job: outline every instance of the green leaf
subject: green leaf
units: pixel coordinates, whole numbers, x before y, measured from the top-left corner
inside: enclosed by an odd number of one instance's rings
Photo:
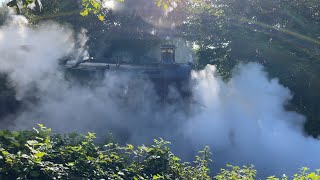
[[[164,177],[158,174],[153,176],[153,180],[161,179],[165,178]]]
[[[9,154],[11,154],[7,151],[2,151],[2,154],[5,156]]]
[[[97,9],[101,8],[101,6],[97,1],[93,1],[92,3],[94,8]]]
[[[67,165],[71,167],[75,165],[75,163],[73,162],[68,162]]]
[[[159,7],[161,7],[161,1],[159,1],[155,4]]]
[[[98,18],[100,21],[104,21],[105,19],[103,15],[99,15]]]
[[[89,14],[89,10],[87,9],[83,10],[81,13],[80,11],[80,15],[85,16],[87,16]]]
[[[320,176],[319,176],[315,174],[317,173],[314,172],[310,173],[307,177],[308,179],[315,180],[319,180]]]
[[[0,137],[3,137],[5,134],[3,130],[0,130]]]
[[[166,3],[164,3],[163,6],[164,10],[167,10],[169,7],[170,6]]]
[[[93,139],[96,138],[95,133],[88,132],[88,134],[89,138]]]
[[[34,155],[38,158],[41,158],[47,153],[43,152],[39,152]]]
[[[134,146],[130,144],[127,144],[126,150],[134,150]]]
[[[33,130],[36,131],[37,134],[39,134],[39,130],[33,127]]]

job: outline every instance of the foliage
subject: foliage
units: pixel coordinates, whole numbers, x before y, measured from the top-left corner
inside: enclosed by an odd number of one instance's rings
[[[249,167],[245,166],[242,168],[241,168],[238,166],[227,165],[227,167],[230,169],[221,169],[221,173],[214,177],[218,180],[253,180],[256,175],[257,172],[256,171],[254,168],[254,166],[252,165]]]
[[[18,132],[6,131],[0,131],[0,179],[93,179],[210,179],[208,165],[210,152],[208,148],[200,152],[194,163],[181,162],[181,160],[173,154],[167,146],[169,143],[162,139],[154,140],[154,144],[149,147],[143,145],[136,148],[130,143],[123,147],[113,142],[109,142],[105,145],[101,145],[94,142],[95,136],[94,132],[86,135],[71,134],[65,135],[51,134],[51,129],[39,124],[39,128],[32,131],[22,131]]]
[[[51,129],[40,124],[32,131],[18,131],[18,132],[3,130],[0,131],[0,179],[132,179],[136,180],[149,179],[196,179],[202,180],[211,179],[209,167],[211,153],[208,147],[198,153],[193,163],[184,162],[172,153],[168,147],[170,143],[162,139],[154,140],[154,144],[150,146],[143,145],[136,147],[128,143],[126,146],[121,146],[112,140],[107,140],[105,144],[100,144],[95,142],[96,135],[90,132],[86,135],[80,135],[76,133],[72,133],[63,135],[51,133]],[[249,167],[245,166],[241,168],[237,166],[227,165],[227,169],[222,169],[214,178],[218,180],[251,180],[255,179],[257,172],[252,165]],[[320,177],[320,170],[308,173],[308,168],[302,168],[298,174],[294,175],[293,180],[318,180]],[[280,179],[270,175],[267,180],[278,180]],[[283,176],[281,180],[287,180],[287,176]]]
[[[103,7],[102,3],[103,4],[105,0],[100,1],[94,0],[82,0],[82,4],[83,10],[79,13],[81,14],[79,15],[86,16],[90,13],[97,15],[100,21],[104,21]],[[124,2],[124,0],[116,0],[119,2]]]
[[[243,168],[242,168],[238,166],[227,165],[227,169],[221,169],[221,171],[217,176],[216,174],[215,179],[220,180],[252,180],[256,179],[257,171],[255,170],[253,165],[249,166],[243,166]],[[319,180],[320,178],[320,169],[315,172],[308,172],[309,168],[303,167],[305,168],[301,168],[301,170],[291,178],[288,178],[285,174],[280,178],[275,177],[277,176],[271,176],[267,177],[267,180],[286,180],[290,179],[297,180]]]
[[[299,173],[294,175],[294,180],[319,180],[320,178],[320,169],[315,172],[313,172],[309,173],[308,171],[309,169],[305,167],[303,169],[302,167]]]
[[[319,180],[320,178],[320,170],[318,170],[315,172],[308,172],[309,169],[305,167],[304,167],[300,169],[299,173],[294,175],[293,180]],[[278,178],[274,176],[269,176],[267,180],[280,180],[280,178]],[[281,180],[288,180],[289,178],[285,175],[283,175],[283,178],[282,176]]]
[[[158,7],[162,7],[165,11],[166,10],[170,7],[173,2],[176,2],[173,0],[154,0],[154,2]]]
[[[43,9],[42,8],[42,5],[40,0],[12,0],[7,3],[7,6],[12,7],[14,7],[19,15],[22,9],[30,8],[33,9],[35,7],[39,10]]]
[[[82,0],[82,10],[78,13],[82,16],[86,16],[90,13],[91,13],[97,16],[100,21],[104,21],[104,15],[103,8],[104,10],[103,4],[105,0],[100,1],[98,0]],[[35,8],[36,6],[37,10],[41,11],[42,7],[42,5],[41,0],[11,0],[8,4],[7,2],[7,6],[15,8],[18,14],[19,14],[23,13],[20,11],[24,11],[24,14],[29,11]],[[119,2],[123,2],[125,0],[116,0]],[[77,2],[72,2],[73,4],[77,4]],[[53,3],[54,0],[52,0]]]
[[[104,21],[105,19],[105,15],[104,10],[108,10],[108,7],[104,7],[104,3],[109,0],[81,0],[82,4],[82,9],[79,14],[82,16],[87,16],[91,13],[97,16],[100,21]],[[15,8],[18,14],[20,14],[22,10],[27,11],[29,10],[26,8],[34,9],[34,7],[41,11],[42,7],[42,5],[41,0],[12,0],[7,3],[7,6]],[[167,10],[171,5],[174,1],[172,0],[153,0],[155,4],[159,7],[161,7],[165,10]],[[115,0],[118,2],[124,2],[124,0]]]

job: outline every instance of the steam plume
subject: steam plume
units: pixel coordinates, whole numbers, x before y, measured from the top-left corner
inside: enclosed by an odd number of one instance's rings
[[[216,70],[214,66],[208,66],[202,71],[193,73],[193,77],[197,82],[194,91],[197,100],[206,107],[189,120],[183,128],[187,129],[186,135],[193,140],[195,146],[209,145],[214,148],[215,156],[218,162],[238,164],[238,165],[254,163],[262,172],[271,174],[275,173],[280,174],[284,172],[291,173],[302,166],[314,168],[319,167],[320,159],[316,154],[320,147],[320,142],[309,137],[304,137],[303,126],[305,119],[302,115],[293,112],[289,112],[284,109],[284,105],[291,99],[291,93],[288,89],[279,84],[277,79],[269,80],[261,65],[252,63],[245,65],[240,65],[234,70],[232,79],[226,83],[215,75]]]

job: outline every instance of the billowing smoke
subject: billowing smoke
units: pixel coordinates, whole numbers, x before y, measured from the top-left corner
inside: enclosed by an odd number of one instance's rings
[[[70,56],[76,57],[85,53],[84,43],[86,39],[84,35],[76,35],[70,28],[51,22],[34,27],[29,27],[26,19],[20,16],[12,16],[8,23],[0,28],[0,72],[8,74],[9,81],[14,87],[17,94],[16,98],[23,103],[23,109],[13,117],[7,117],[5,122],[12,122],[8,124],[1,123],[1,127],[16,129],[29,129],[39,123],[43,123],[59,132],[77,131],[81,132],[92,131],[103,135],[111,132],[121,137],[123,141],[133,143],[149,143],[153,138],[161,137],[172,141],[176,153],[185,155],[206,145],[210,145],[213,151],[216,167],[222,167],[225,163],[238,164],[255,164],[260,172],[271,174],[287,173],[291,174],[303,165],[313,168],[319,167],[320,159],[317,155],[320,145],[319,141],[304,136],[303,129],[304,117],[294,112],[285,111],[284,105],[291,99],[291,93],[275,79],[269,80],[261,65],[255,64],[240,65],[234,70],[232,79],[225,83],[216,73],[215,66],[207,66],[203,71],[193,72],[193,85],[194,103],[185,104],[175,89],[171,87],[170,96],[176,101],[168,103],[161,101],[154,90],[153,84],[146,79],[135,79],[125,74],[107,72],[104,79],[98,83],[76,83],[72,80],[65,78],[64,69],[59,66],[59,61],[65,57]]]
[[[288,89],[279,84],[277,79],[269,80],[261,65],[253,63],[245,65],[240,65],[234,70],[232,79],[227,83],[223,81],[217,76],[215,67],[209,65],[202,71],[193,73],[193,77],[197,83],[193,92],[199,102],[203,107],[201,111],[193,116],[183,127],[187,136],[191,139],[195,146],[200,146],[209,145],[213,148],[215,157],[217,162],[224,163],[238,164],[238,165],[254,163],[256,167],[266,173],[270,174],[275,173],[279,174],[287,172],[294,173],[292,172],[301,166],[315,168],[319,168],[320,162],[320,158],[317,153],[320,148],[320,142],[310,137],[304,137],[303,126],[305,119],[302,115],[292,112],[286,111],[284,107],[291,98],[291,93]]]
[[[19,100],[27,96],[28,92],[32,90],[35,84],[41,93],[50,89],[49,87],[53,85],[52,77],[59,76],[57,71],[59,58],[66,56],[73,52],[75,47],[75,42],[73,42],[73,34],[71,30],[54,23],[43,24],[34,29],[27,27],[28,22],[23,16],[10,16],[11,18],[6,25],[2,26],[0,32],[0,46],[1,62],[0,71],[9,74],[11,82],[14,85],[17,92],[17,99]],[[55,81],[58,78],[54,78]]]

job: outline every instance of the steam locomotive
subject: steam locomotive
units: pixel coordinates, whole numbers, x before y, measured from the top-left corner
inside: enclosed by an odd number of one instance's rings
[[[121,57],[105,59],[95,59],[91,58],[79,61],[67,61],[64,66],[70,73],[75,74],[79,77],[92,78],[92,76],[97,77],[104,77],[106,74],[106,72],[113,72],[125,74],[132,79],[146,78],[153,83],[155,90],[159,96],[163,99],[167,99],[168,97],[169,90],[171,87],[175,88],[184,99],[191,97],[190,84],[190,79],[191,71],[193,66],[191,62],[185,63],[177,63],[175,56],[176,47],[173,45],[166,45],[168,44],[160,46],[161,56],[161,61],[154,63],[143,62],[145,63],[131,63],[122,61]]]

